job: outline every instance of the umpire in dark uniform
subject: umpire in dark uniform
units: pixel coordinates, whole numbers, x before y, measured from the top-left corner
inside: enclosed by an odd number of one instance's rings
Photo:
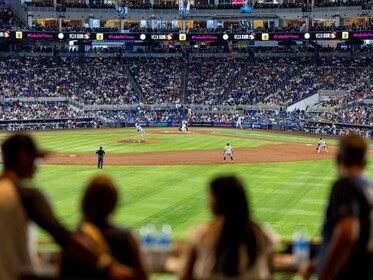
[[[102,170],[103,166],[103,161],[105,153],[104,149],[103,151],[101,146],[100,148],[96,153],[98,156],[98,168],[101,168]]]

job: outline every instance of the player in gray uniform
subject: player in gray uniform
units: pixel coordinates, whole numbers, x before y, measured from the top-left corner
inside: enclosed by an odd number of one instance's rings
[[[144,139],[144,135],[147,135],[142,128],[137,122],[135,125],[136,129],[139,133],[142,139]]]
[[[321,152],[321,147],[325,149],[323,150],[325,150],[327,154],[328,152],[326,143],[321,137],[320,140],[316,149],[318,154],[319,153]]]
[[[223,156],[224,156],[223,163],[225,163],[227,155],[228,156],[231,158],[231,162],[234,163],[233,156],[233,149],[229,144],[228,142],[224,149]]]

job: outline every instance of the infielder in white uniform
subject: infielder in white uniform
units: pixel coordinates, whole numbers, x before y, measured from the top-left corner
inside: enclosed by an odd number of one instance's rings
[[[187,132],[188,130],[187,126],[187,122],[188,121],[184,120],[182,122],[182,129],[181,127],[182,132]]]
[[[142,128],[137,122],[135,125],[136,129],[139,133],[142,139],[144,139],[144,135],[147,135]]]
[[[325,150],[327,154],[328,152],[326,143],[321,137],[320,140],[316,149],[317,149],[317,153],[320,153],[321,151],[321,147],[325,149],[323,150]]]
[[[228,142],[226,146],[225,146],[223,155],[224,155],[223,163],[225,163],[227,155],[228,156],[230,156],[232,164],[233,162],[234,164],[233,155],[233,149],[229,144]]]
[[[244,129],[242,127],[242,121],[243,117],[242,117],[238,115],[237,114],[236,128]]]

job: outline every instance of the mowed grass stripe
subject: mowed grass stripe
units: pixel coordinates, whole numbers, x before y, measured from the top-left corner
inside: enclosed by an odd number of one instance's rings
[[[254,215],[259,221],[268,222],[284,237],[291,236],[296,225],[305,223],[313,236],[318,235],[320,225],[331,183],[336,175],[333,161],[316,161],[288,163],[216,165],[204,166],[139,166],[133,167],[105,166],[103,170],[98,170],[93,166],[45,166],[41,170],[34,184],[44,188],[56,207],[57,213],[69,227],[73,227],[79,219],[79,205],[82,191],[89,178],[96,174],[107,174],[115,179],[120,187],[123,199],[115,216],[115,221],[121,224],[137,227],[150,220],[150,216],[160,222],[166,217],[174,228],[174,234],[181,238],[186,238],[188,227],[207,219],[210,215],[206,206],[207,188],[209,181],[218,174],[237,174],[245,183],[249,191]],[[55,150],[54,145],[66,149],[65,153],[73,154],[72,149],[94,153],[98,148],[97,143],[103,141],[102,145],[109,155],[120,151],[129,152],[129,146],[133,151],[140,152],[150,149],[157,151],[169,149],[179,150],[178,144],[184,149],[203,149],[215,147],[222,150],[227,140],[234,147],[262,143],[261,139],[243,138],[230,138],[229,135],[212,137],[208,135],[155,134],[163,129],[149,129],[151,138],[164,139],[164,142],[140,145],[117,143],[113,140],[124,136],[122,128],[118,130],[84,130],[86,137],[75,137],[78,131],[72,131],[71,138],[63,131],[35,133],[38,142],[43,148],[50,147]],[[233,132],[237,134],[237,130],[224,130],[217,130],[218,134]],[[372,166],[368,166],[368,173],[373,174]],[[168,215],[169,209],[182,209],[173,211]],[[138,137],[135,132],[129,134]],[[186,211],[191,207],[193,211]],[[145,207],[147,202],[150,207]]]
[[[112,167],[104,171],[110,174],[118,183],[122,190],[123,199],[114,219],[122,224],[138,227],[153,220],[157,223],[169,221],[173,226],[177,235],[181,237],[186,235],[186,232],[179,232],[179,226],[183,224],[194,224],[201,222],[199,218],[208,216],[206,201],[208,182],[217,174],[238,174],[247,183],[252,199],[255,216],[260,220],[268,222],[277,222],[281,217],[274,219],[272,214],[267,217],[264,213],[256,213],[256,199],[255,193],[259,191],[255,187],[258,178],[251,179],[251,168],[258,169],[255,165],[218,165],[214,166],[202,166],[142,167]],[[76,221],[80,196],[87,179],[93,175],[102,172],[92,167],[51,167],[45,166],[41,173],[49,174],[48,169],[59,168],[62,172],[66,172],[54,186],[46,186],[47,191],[51,193],[51,199],[61,201],[56,203],[56,208],[63,219],[67,218],[71,227]],[[259,201],[260,207],[270,207],[275,203],[286,201],[275,185],[270,193],[265,183],[263,188],[265,199]],[[305,194],[301,192],[296,198],[293,193],[287,196],[296,200]],[[287,201],[284,208],[291,206]],[[158,177],[154,174],[164,174]],[[269,169],[273,171],[273,164]],[[177,174],[184,174],[179,178]],[[53,170],[54,176],[58,174]],[[267,181],[268,185],[274,184]],[[57,187],[58,183],[62,186]],[[298,191],[294,189],[289,191]]]
[[[67,134],[63,131],[44,132],[32,133],[35,137],[39,145],[44,149],[60,153],[67,153],[71,154],[78,153],[94,153],[101,145],[108,155],[121,153],[148,152],[177,151],[217,149],[222,150],[228,141],[234,148],[244,148],[257,147],[268,144],[273,144],[275,143],[255,139],[243,138],[232,138],[228,136],[222,136],[199,134],[157,134],[165,129],[149,129],[149,135],[145,137],[145,141],[157,140],[162,142],[150,143],[129,143],[117,142],[129,139],[140,139],[139,135],[135,133],[124,134],[123,131],[133,131],[133,129],[128,128],[124,129],[110,130],[109,134],[107,130],[102,129],[92,130],[88,132],[84,130],[77,130],[75,133]],[[3,137],[8,134],[0,134]],[[85,132],[80,136],[80,132]],[[150,132],[154,130],[155,134]]]
[[[269,191],[266,191],[266,195],[261,194],[261,199],[254,205],[255,213],[258,213],[258,219],[263,220],[272,224],[274,228],[278,229],[277,224],[292,217],[292,220],[296,220],[291,227],[286,230],[292,233],[295,229],[296,225],[303,224],[308,217],[300,213],[315,213],[315,218],[321,219],[321,215],[323,207],[316,212],[313,210],[315,209],[313,205],[302,203],[302,199],[310,197],[313,193],[317,193],[321,200],[325,201],[326,192],[319,190],[318,185],[320,185],[325,189],[330,183],[325,181],[319,181],[317,186],[314,181],[308,182],[304,178],[306,173],[308,175],[312,172],[316,174],[325,170],[325,166],[316,164],[320,162],[311,162],[293,163],[283,163],[280,168],[282,175],[278,173],[278,180],[274,181],[272,186]],[[259,209],[263,209],[263,205],[267,205],[268,209],[262,216]],[[284,165],[290,172],[286,173],[283,172]],[[316,234],[317,229],[313,228],[308,229]],[[270,207],[270,205],[274,205],[278,207]],[[288,214],[291,210],[291,215]]]

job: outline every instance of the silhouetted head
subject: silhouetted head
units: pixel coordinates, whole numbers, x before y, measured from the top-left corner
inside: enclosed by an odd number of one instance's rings
[[[32,178],[37,168],[36,159],[44,157],[46,153],[39,150],[31,136],[24,134],[14,134],[5,140],[1,147],[2,151],[4,165],[4,169],[8,171],[12,170],[20,178]]]
[[[82,210],[84,218],[87,221],[95,223],[100,223],[106,221],[108,217],[114,209],[117,203],[118,199],[118,193],[117,188],[114,183],[109,177],[102,175],[98,175],[91,180],[88,185],[85,191],[82,202]]]
[[[367,163],[367,157],[368,145],[366,140],[362,137],[358,135],[354,134],[350,134],[343,137],[340,141],[339,145],[339,149],[337,157],[337,163],[341,165],[346,167],[357,166],[364,167]]]
[[[213,180],[210,185],[210,205],[212,212],[216,215],[220,215],[224,216],[229,219],[241,219],[245,220],[248,219],[248,203],[246,195],[244,188],[242,184],[236,177],[232,176],[228,176],[226,177],[220,177]]]
[[[216,262],[214,266],[215,272],[222,273],[227,276],[235,276],[239,274],[238,266],[240,259],[241,244],[246,244],[247,253],[249,257],[246,264],[248,268],[253,265],[257,257],[260,246],[257,240],[254,229],[256,227],[250,216],[248,202],[244,188],[241,182],[235,176],[229,176],[225,177],[220,177],[212,181],[210,187],[210,206],[213,213],[218,216],[224,218],[224,222],[216,248]]]

